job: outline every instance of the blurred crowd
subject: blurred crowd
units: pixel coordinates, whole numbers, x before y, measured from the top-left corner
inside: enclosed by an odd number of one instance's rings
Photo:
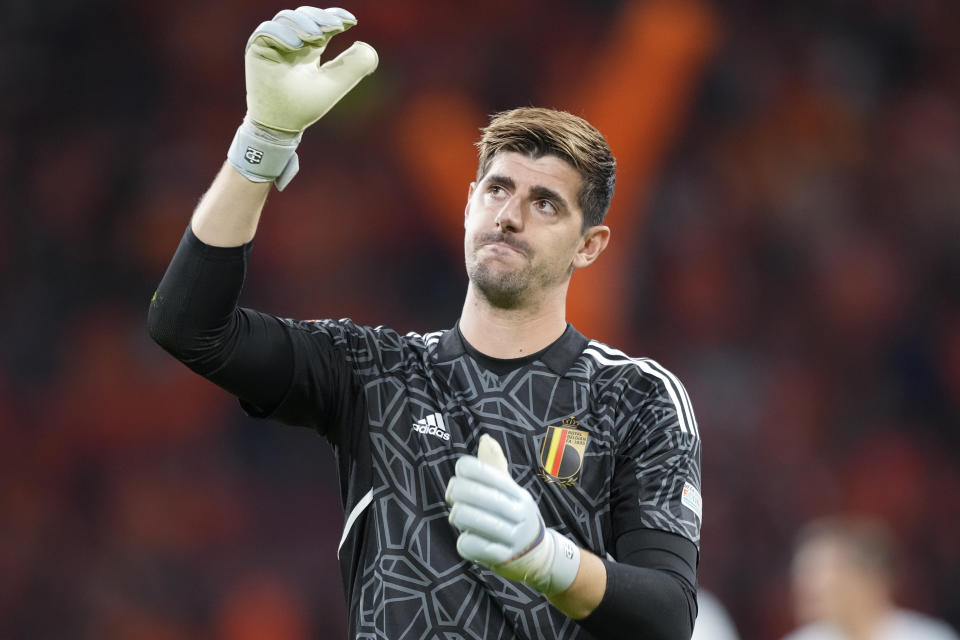
[[[355,1],[360,24],[331,50],[362,38],[380,51],[381,68],[308,132],[301,150],[301,174],[283,194],[272,194],[256,242],[242,304],[285,317],[341,317],[418,332],[453,326],[464,289],[460,217],[475,159],[470,144],[491,111],[528,104],[573,109],[599,125],[622,163],[609,223],[621,251],[596,270],[611,286],[579,293],[570,320],[587,334],[664,364],[686,382],[704,439],[701,581],[725,604],[745,640],[779,638],[793,627],[788,569],[796,532],[808,520],[832,513],[866,514],[886,520],[898,540],[897,601],[960,626],[960,99],[960,5],[950,0],[547,2],[448,3]],[[312,432],[247,419],[232,399],[163,353],[145,334],[146,307],[198,199],[220,165],[244,109],[242,50],[250,30],[285,4],[207,0],[186,4],[54,1],[4,3],[0,18],[0,248],[0,638],[297,639],[345,637],[345,609],[335,553],[342,522],[329,446]]]

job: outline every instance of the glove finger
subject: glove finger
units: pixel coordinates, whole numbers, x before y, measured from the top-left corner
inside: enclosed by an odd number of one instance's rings
[[[504,492],[515,499],[521,499],[525,491],[507,474],[503,473],[495,467],[481,460],[475,456],[463,455],[457,462],[455,467],[457,476],[476,481]]]
[[[351,15],[352,20],[345,20],[339,15],[329,11],[307,6],[297,8],[296,12],[312,20],[330,37],[348,29],[356,24],[356,19]]]
[[[458,503],[454,505],[447,520],[460,531],[474,533],[492,542],[509,545],[515,528],[513,524],[485,510],[469,504]]]
[[[292,51],[303,46],[303,42],[294,30],[287,25],[272,21],[266,21],[260,24],[253,33],[248,41],[247,49],[256,44],[283,51]]]
[[[357,41],[335,58],[321,65],[320,69],[327,78],[334,82],[343,86],[348,90],[354,86],[363,77],[373,72],[378,67],[378,55],[373,47],[361,41]]]
[[[502,564],[510,557],[510,550],[507,546],[494,542],[470,532],[465,532],[460,534],[457,541],[457,552],[465,559],[479,563],[485,566],[491,567]]]
[[[508,464],[501,447],[497,441],[487,434],[482,434],[479,440],[477,456],[480,460],[492,466],[504,474],[509,475]]]
[[[303,42],[312,42],[325,36],[323,28],[305,14],[296,12],[292,10],[282,10],[274,16],[273,21],[286,25],[293,29]]]
[[[336,7],[326,8],[325,11],[336,15],[343,21],[347,28],[357,25],[357,19],[352,13],[344,9]]]
[[[498,490],[469,479],[455,476],[449,481],[445,496],[448,503],[452,505],[461,504],[467,504],[487,511],[512,523],[520,522],[523,518],[522,504],[514,500],[508,495]]]

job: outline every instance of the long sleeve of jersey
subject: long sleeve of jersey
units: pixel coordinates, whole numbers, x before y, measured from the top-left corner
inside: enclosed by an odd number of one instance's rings
[[[238,307],[238,300],[244,280],[252,243],[240,247],[222,248],[206,245],[198,239],[188,227],[174,256],[149,306],[148,326],[151,337],[166,350],[194,371],[239,397],[253,410],[266,411],[280,402],[291,383],[293,368],[292,346],[281,321],[269,315]]]
[[[606,592],[598,607],[587,617],[577,622],[596,638],[647,638],[651,640],[690,640],[697,614],[696,587],[696,561],[698,553],[694,544],[680,536],[666,532],[646,529],[634,531],[619,538],[616,545],[619,561],[604,560],[607,576]]]

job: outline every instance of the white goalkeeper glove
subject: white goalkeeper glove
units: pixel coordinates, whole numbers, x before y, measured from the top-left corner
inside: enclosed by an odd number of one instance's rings
[[[485,433],[480,439],[477,456],[461,456],[456,465],[456,472],[447,485],[445,496],[451,507],[449,522],[461,531],[456,548],[463,558],[476,562],[511,580],[522,581],[549,597],[565,591],[576,578],[580,562],[580,549],[571,541],[551,528],[546,527],[533,497],[510,477],[507,463],[499,444]]]
[[[355,25],[357,21],[351,13],[339,8],[322,9],[301,7],[295,10],[280,11],[272,20],[261,23],[249,38],[245,54],[247,113],[228,151],[228,161],[241,173],[251,180],[259,182],[273,181],[281,191],[295,175],[299,167],[296,149],[304,129],[319,119],[364,77],[377,69],[378,56],[371,46],[358,41],[334,59],[321,65],[320,58],[331,38]]]

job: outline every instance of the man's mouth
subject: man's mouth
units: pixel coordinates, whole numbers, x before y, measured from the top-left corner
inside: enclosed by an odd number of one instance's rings
[[[519,253],[523,255],[528,255],[530,248],[520,241],[513,239],[508,239],[508,237],[497,234],[492,234],[480,237],[480,247],[487,246],[495,247],[501,250],[508,250]]]
[[[513,246],[507,243],[499,242],[495,242],[482,245],[485,247],[492,247],[501,250],[513,252],[523,254],[520,250]]]

